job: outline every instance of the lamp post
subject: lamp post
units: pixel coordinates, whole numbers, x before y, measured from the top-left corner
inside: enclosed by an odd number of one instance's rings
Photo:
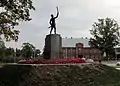
[[[13,50],[14,55],[13,53],[14,59],[14,64],[15,62],[16,53],[15,42],[13,42],[13,46],[14,52]]]
[[[16,53],[16,49],[14,49],[14,62],[15,64]]]
[[[115,57],[117,61],[117,48],[115,48]]]
[[[106,58],[106,52],[103,53],[103,58]]]

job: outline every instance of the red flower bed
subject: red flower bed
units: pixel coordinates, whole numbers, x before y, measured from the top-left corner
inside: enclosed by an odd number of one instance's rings
[[[86,61],[80,58],[73,58],[69,59],[65,59],[51,60],[22,60],[18,62],[20,63],[33,64],[61,64],[74,63],[86,63]]]

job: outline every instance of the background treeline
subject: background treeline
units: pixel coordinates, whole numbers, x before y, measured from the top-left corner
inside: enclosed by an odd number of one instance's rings
[[[19,60],[28,59],[40,59],[41,57],[41,51],[40,50],[35,48],[32,44],[28,43],[23,43],[21,47],[21,49],[16,48],[16,49],[10,47],[8,48],[4,46],[4,44],[0,46],[0,62],[18,62]]]

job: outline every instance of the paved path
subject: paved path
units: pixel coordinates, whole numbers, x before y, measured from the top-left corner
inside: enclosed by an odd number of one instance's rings
[[[67,64],[13,64],[16,65],[27,65],[36,66],[49,65],[77,65],[75,64],[80,65],[92,64],[90,63],[76,63],[72,64],[71,63]]]
[[[82,63],[70,64],[24,64],[12,63],[6,63],[9,65],[27,65],[36,66],[49,65],[76,65],[76,64],[80,66],[81,65],[92,64],[90,63]],[[100,63],[108,66],[116,66],[116,63],[119,61],[102,61],[102,63]],[[116,69],[120,70],[120,68],[116,68]],[[97,61],[96,63],[98,63]],[[0,67],[2,67],[1,65]]]
[[[103,64],[110,66],[116,66],[116,63],[119,61],[102,61],[102,65]]]
[[[81,65],[90,64],[92,63],[76,63],[70,64],[72,63],[67,64],[69,63],[65,64],[27,64],[15,63],[6,63],[9,65],[30,65],[34,66],[47,65],[77,65],[75,64]],[[110,66],[116,66],[117,61],[102,61],[102,63],[100,64],[102,64]],[[95,63],[100,63],[98,62],[97,62]]]

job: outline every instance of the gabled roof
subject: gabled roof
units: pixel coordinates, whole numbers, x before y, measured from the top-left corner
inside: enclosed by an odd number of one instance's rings
[[[89,39],[87,38],[62,38],[62,47],[75,47],[76,43],[83,43],[84,47],[89,47],[89,43],[88,45]]]

